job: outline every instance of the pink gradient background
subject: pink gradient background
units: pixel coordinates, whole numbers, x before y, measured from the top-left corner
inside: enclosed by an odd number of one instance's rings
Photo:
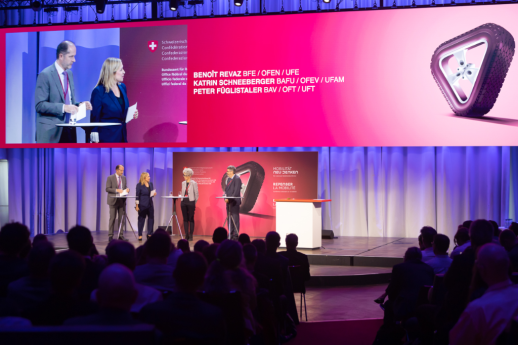
[[[514,94],[518,87],[518,62],[513,61],[494,108],[482,119],[455,117],[430,73],[430,63],[433,52],[442,43],[485,23],[495,23],[503,27],[518,40],[518,6],[498,5],[328,13],[317,13],[297,15],[205,19],[162,22],[88,25],[92,28],[187,25],[189,43],[187,104],[188,114],[187,143],[148,143],[107,145],[112,147],[173,146],[209,147],[214,146],[459,146],[518,145],[518,98]],[[314,93],[294,93],[219,95],[193,95],[193,72],[232,70],[286,69],[298,68],[302,77],[345,76],[344,84],[318,84]],[[5,97],[5,75],[0,75],[0,97]],[[33,31],[37,28],[5,29],[3,32]],[[5,48],[5,35],[0,34],[0,45]],[[30,147],[62,147],[57,145],[30,145]],[[0,54],[0,65],[5,65],[5,54]],[[0,131],[1,142],[5,142],[5,131]],[[65,29],[85,29],[85,25],[78,26]],[[6,147],[22,147],[28,145],[2,145]],[[77,144],[72,147],[93,146],[84,144]],[[52,30],[61,30],[65,27],[55,26]]]
[[[173,157],[173,193],[177,195],[184,180],[182,170],[186,167],[192,167],[194,171],[193,180],[202,177],[217,180],[211,185],[199,185],[199,199],[196,204],[195,217],[195,235],[211,235],[216,227],[222,226],[226,216],[226,205],[222,199],[216,199],[217,196],[222,196],[221,180],[229,165],[231,164],[237,167],[249,161],[255,161],[265,169],[265,178],[255,205],[249,214],[240,214],[240,232],[256,237],[263,237],[270,231],[275,231],[275,214],[274,199],[294,198],[299,199],[312,199],[317,197],[318,165],[318,152],[196,152],[174,152]],[[287,167],[288,165],[299,172],[296,176],[278,177],[273,175],[273,167]],[[273,182],[292,182],[296,187],[296,193],[290,193],[283,191],[273,191]],[[183,218],[181,211],[180,202],[177,202],[178,217],[183,231]],[[206,174],[197,173],[196,167],[206,167]],[[266,216],[271,217],[256,217],[251,214]]]

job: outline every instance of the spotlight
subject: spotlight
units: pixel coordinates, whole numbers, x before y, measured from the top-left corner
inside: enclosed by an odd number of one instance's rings
[[[234,5],[240,7],[238,6],[242,6],[243,2],[243,0],[234,0]]]
[[[179,0],[169,0],[169,6],[172,12],[173,11],[177,11],[179,6]]]
[[[37,1],[32,1],[30,4],[31,8],[36,12],[40,10],[41,8],[41,2],[36,0]]]
[[[324,3],[329,3],[332,1],[330,0],[323,0]]]
[[[107,1],[108,0],[94,0],[95,5],[96,9],[96,12],[100,14],[104,13]]]

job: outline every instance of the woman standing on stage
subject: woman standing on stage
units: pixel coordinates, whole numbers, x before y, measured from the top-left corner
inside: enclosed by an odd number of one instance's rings
[[[90,117],[90,122],[109,123],[117,123],[121,125],[102,126],[94,127],[91,134],[91,141],[105,143],[127,143],[126,118],[129,106],[129,101],[127,95],[126,87],[123,82],[125,73],[121,60],[117,58],[107,58],[103,64],[98,82],[92,93],[91,97],[92,111]],[[133,120],[138,118],[138,110],[133,116]]]
[[[193,174],[193,170],[189,168],[183,169],[183,174],[185,181],[182,182],[182,196],[187,197],[181,201],[181,208],[184,221],[184,230],[186,234],[186,238],[189,242],[193,240],[194,226],[194,215],[196,202],[199,198],[198,187],[197,183],[191,179]]]
[[[145,172],[141,174],[139,182],[136,187],[136,210],[138,213],[138,229],[139,241],[143,240],[142,239],[142,235],[146,216],[148,217],[147,239],[153,234],[154,220],[154,210],[153,201],[152,197],[156,196],[156,192],[153,187],[153,183],[150,181],[150,177],[149,173]]]

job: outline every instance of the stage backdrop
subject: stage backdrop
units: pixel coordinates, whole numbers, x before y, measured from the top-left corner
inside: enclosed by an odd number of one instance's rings
[[[318,152],[208,152],[188,153],[173,153],[173,194],[178,195],[181,190],[181,185],[184,180],[182,172],[186,166],[194,170],[193,180],[198,183],[199,191],[199,199],[196,205],[195,218],[195,235],[211,235],[216,227],[222,226],[226,216],[226,205],[223,199],[215,199],[224,194],[223,185],[226,180],[226,172],[229,165],[235,166],[244,186],[242,190],[242,201],[240,219],[240,232],[259,237],[264,237],[268,231],[275,231],[275,204],[274,199],[293,198],[301,199],[316,198],[318,191]],[[178,203],[179,218],[183,229],[183,217]]]

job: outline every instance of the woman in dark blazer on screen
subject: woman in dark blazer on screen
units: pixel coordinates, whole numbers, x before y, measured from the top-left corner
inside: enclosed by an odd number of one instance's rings
[[[139,182],[136,187],[136,209],[138,213],[138,229],[139,241],[142,240],[142,236],[145,220],[147,215],[148,220],[147,227],[147,235],[148,239],[152,234],[153,232],[154,222],[154,214],[153,197],[156,196],[156,192],[154,190],[153,185],[150,181],[150,177],[149,173],[145,172],[141,174]]]
[[[125,73],[121,60],[117,58],[107,58],[103,64],[98,83],[92,92],[91,99],[92,109],[90,117],[90,122],[120,123],[122,125],[101,126],[92,128],[91,139],[92,142],[110,143],[127,143],[126,118],[129,106],[129,101],[127,95],[126,87],[123,83]],[[139,115],[137,110],[132,118],[136,119]]]

